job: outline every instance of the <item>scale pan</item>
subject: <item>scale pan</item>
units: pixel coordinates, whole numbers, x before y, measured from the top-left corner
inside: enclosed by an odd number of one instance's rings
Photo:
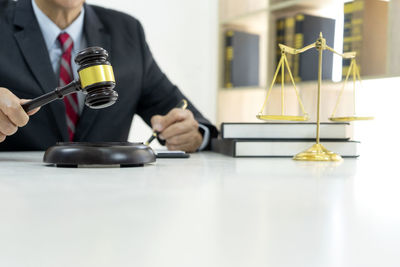
[[[329,120],[336,122],[346,122],[353,121],[368,120],[372,120],[375,118],[373,117],[363,117],[353,116],[350,116],[346,117],[330,117]]]
[[[309,120],[308,116],[298,116],[280,115],[257,115],[256,117],[261,120],[269,121],[273,120],[288,121],[307,121]]]

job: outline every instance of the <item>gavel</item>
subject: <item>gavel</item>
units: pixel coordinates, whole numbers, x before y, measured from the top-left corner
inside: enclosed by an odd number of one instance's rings
[[[108,59],[108,52],[104,49],[100,47],[89,47],[79,52],[75,58],[75,62],[78,64],[79,68],[78,70],[79,78],[62,87],[58,87],[53,91],[43,95],[21,105],[26,112],[27,112],[47,104],[57,99],[62,99],[63,97],[72,93],[80,91],[86,94],[85,103],[87,106],[93,109],[101,109],[113,105],[118,98],[118,93],[113,90],[116,84],[112,67]]]

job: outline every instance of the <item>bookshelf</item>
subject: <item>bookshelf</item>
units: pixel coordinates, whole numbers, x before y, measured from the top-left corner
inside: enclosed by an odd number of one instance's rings
[[[281,17],[292,16],[301,13],[335,19],[335,42],[333,48],[337,51],[343,51],[343,34],[344,16],[343,7],[346,0],[223,0],[219,0],[219,51],[218,108],[217,123],[242,121],[251,122],[257,122],[256,115],[261,107],[275,70],[276,58],[276,20]],[[259,86],[225,88],[225,32],[232,29],[256,34],[260,36],[259,82]],[[379,48],[386,60],[386,69],[378,75],[363,76],[363,80],[370,79],[377,79],[390,76],[400,76],[400,54],[399,50],[400,40],[395,25],[400,23],[398,13],[400,6],[399,1],[388,1],[389,9],[387,32],[383,47]],[[333,80],[323,81],[325,104],[322,109],[322,120],[326,121],[336,100],[338,93],[341,88],[342,70],[342,59],[335,56],[333,66]],[[302,82],[297,84],[307,111],[313,121],[315,109],[313,105],[316,82]],[[291,93],[289,85],[286,100],[286,113],[298,113],[298,106],[295,95]],[[347,113],[346,106],[351,106],[352,91],[346,89],[343,98],[345,100],[343,113]],[[280,108],[279,99],[267,107],[266,112],[279,112]],[[271,100],[280,98],[280,86],[276,86],[273,90]],[[352,108],[348,108],[348,112],[352,112]]]

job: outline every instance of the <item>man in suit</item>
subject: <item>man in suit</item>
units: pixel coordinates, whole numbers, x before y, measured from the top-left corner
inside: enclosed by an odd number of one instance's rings
[[[217,130],[190,102],[187,110],[173,109],[181,99],[186,98],[168,79],[158,67],[147,45],[141,24],[134,17],[112,10],[86,4],[81,0],[0,0],[0,34],[0,150],[43,150],[60,141],[82,141],[91,142],[114,141],[126,141],[134,114],[138,114],[155,130],[160,132],[160,138],[165,140],[167,147],[172,150],[184,150],[188,152],[209,148],[210,138],[217,135]],[[100,110],[93,110],[84,106],[84,96],[80,93],[66,97],[63,101],[55,101],[26,115],[21,105],[26,99],[32,99],[67,83],[76,78],[77,68],[73,60],[78,51],[89,46],[101,46],[109,52],[116,79],[116,90],[120,97],[113,106]]]

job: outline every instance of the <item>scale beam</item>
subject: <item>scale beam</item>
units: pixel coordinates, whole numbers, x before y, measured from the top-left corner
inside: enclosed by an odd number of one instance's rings
[[[353,90],[355,90],[356,79],[361,80],[358,68],[355,62],[356,52],[339,53],[326,44],[326,40],[320,32],[320,35],[316,42],[299,49],[290,47],[283,44],[278,44],[281,51],[281,58],[276,69],[272,82],[263,105],[260,111],[256,116],[260,120],[306,121],[310,118],[309,117],[304,108],[291,71],[287,59],[286,54],[290,54],[295,55],[303,53],[313,48],[317,49],[319,53],[318,74],[318,90],[316,140],[316,144],[307,150],[296,155],[293,159],[297,160],[314,161],[340,161],[341,157],[325,148],[319,142],[321,93],[322,75],[322,59],[323,51],[327,50],[345,59],[351,59],[352,61],[351,65],[347,74],[346,79],[332,115],[329,119],[333,121],[344,121],[365,120],[374,119],[371,117],[361,117],[353,116],[335,117],[336,110],[340,101],[345,85],[351,73],[353,74],[353,81],[354,85]],[[304,115],[288,115],[284,114],[284,85],[285,69],[287,69],[289,76],[297,96],[297,100]],[[281,97],[281,114],[279,115],[263,114],[270,96],[272,89],[275,84],[277,77],[281,72],[281,84],[282,88]],[[355,102],[354,104],[354,111],[355,109]]]

